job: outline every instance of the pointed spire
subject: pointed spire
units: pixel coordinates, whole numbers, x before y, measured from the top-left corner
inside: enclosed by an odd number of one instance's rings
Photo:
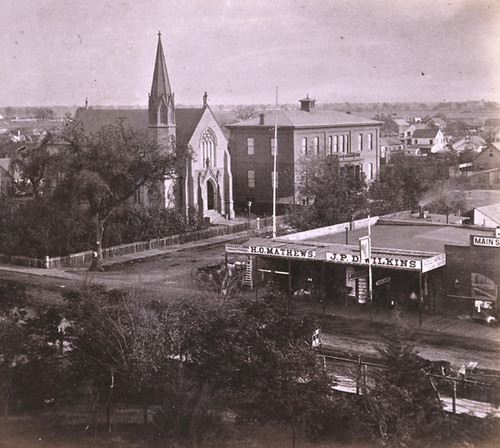
[[[161,32],[158,32],[158,41],[156,57],[151,90],[151,96],[156,100],[160,99],[163,95],[166,98],[172,95],[164,54],[161,39]]]

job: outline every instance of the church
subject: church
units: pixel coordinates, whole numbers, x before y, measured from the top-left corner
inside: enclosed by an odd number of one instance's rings
[[[202,108],[175,108],[175,96],[170,84],[160,33],[158,33],[157,49],[148,109],[96,109],[87,107],[78,109],[75,115],[75,121],[81,123],[86,132],[96,132],[105,125],[115,124],[120,120],[124,125],[139,131],[147,131],[148,137],[166,151],[178,148],[188,148],[192,155],[183,170],[181,169],[173,180],[165,180],[161,193],[162,207],[174,207],[186,216],[191,208],[196,207],[203,212],[203,216],[216,220],[222,217],[228,219],[234,218],[231,165],[228,141],[209,106],[206,91],[202,98]],[[137,203],[148,205],[152,202],[148,198],[147,191],[143,191],[134,198]]]

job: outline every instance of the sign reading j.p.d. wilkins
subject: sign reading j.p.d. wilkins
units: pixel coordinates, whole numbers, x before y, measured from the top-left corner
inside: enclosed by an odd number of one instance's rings
[[[478,246],[493,247],[499,247],[500,249],[500,237],[495,237],[475,236],[473,235],[472,237],[471,235],[472,245]]]
[[[380,266],[398,269],[419,270],[421,269],[421,260],[402,258],[396,256],[392,257],[381,257],[372,255],[371,260],[371,265]],[[347,264],[361,264],[368,265],[367,260],[362,260],[359,255],[327,252],[326,255],[326,261]]]
[[[316,254],[315,250],[306,249],[290,248],[273,247],[255,246],[249,246],[248,251],[250,254],[265,255],[284,257],[299,258],[303,258],[314,259]]]

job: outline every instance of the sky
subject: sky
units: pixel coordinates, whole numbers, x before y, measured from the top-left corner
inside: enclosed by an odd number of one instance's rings
[[[203,93],[207,90],[210,104],[274,104],[278,85],[280,103],[295,103],[308,94],[320,103],[341,102],[467,101],[474,100],[500,101],[500,1],[495,0],[41,0],[1,0],[0,17],[0,106],[83,105],[88,96],[89,105],[125,105],[146,107],[152,79],[158,30],[161,34],[171,84],[178,104],[201,104]]]

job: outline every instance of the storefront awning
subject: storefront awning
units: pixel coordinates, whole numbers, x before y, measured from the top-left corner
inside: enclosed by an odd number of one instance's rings
[[[319,261],[330,263],[359,266],[368,266],[368,260],[361,260],[359,246],[313,242],[291,242],[263,239],[252,239],[242,245],[226,244],[226,253],[246,255],[253,255],[265,257],[300,260]],[[371,266],[381,268],[415,271],[424,273],[446,265],[446,257],[444,253],[437,253],[384,248],[371,248]]]

